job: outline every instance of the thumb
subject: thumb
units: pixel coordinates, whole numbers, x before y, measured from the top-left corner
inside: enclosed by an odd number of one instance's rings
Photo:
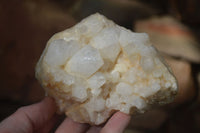
[[[0,123],[0,132],[7,132],[24,133],[30,133],[39,128],[45,125],[46,122],[52,118],[56,110],[56,106],[53,100],[53,99],[46,97],[45,99],[38,103],[31,105],[19,108],[16,112]]]

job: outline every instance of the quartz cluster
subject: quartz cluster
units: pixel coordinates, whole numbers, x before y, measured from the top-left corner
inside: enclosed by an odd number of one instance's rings
[[[145,110],[153,105],[165,104],[171,102],[174,98],[177,92],[177,85],[176,80],[171,71],[157,51],[151,44],[147,34],[143,33],[135,33],[116,24],[102,15],[96,13],[82,20],[82,21],[71,28],[56,34],[49,40],[44,51],[39,60],[36,67],[36,78],[38,79],[48,95],[54,98],[59,108],[59,112],[64,113],[75,121],[83,123],[89,123],[94,125],[98,125],[106,121],[114,112],[119,111],[129,114],[137,112],[144,112]]]

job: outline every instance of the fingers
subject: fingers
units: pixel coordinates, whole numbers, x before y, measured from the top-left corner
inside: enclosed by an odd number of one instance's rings
[[[103,128],[100,133],[122,133],[124,129],[125,129],[129,122],[131,117],[128,115],[121,112],[118,112],[114,114],[109,120]]]
[[[61,116],[57,115],[54,115],[44,126],[36,131],[34,132],[39,133],[49,133],[53,131],[59,123],[60,119],[61,121]]]
[[[86,124],[77,123],[73,121],[69,118],[66,118],[58,128],[56,131],[56,133],[81,133],[85,132],[88,128],[89,126]]]
[[[44,100],[39,103],[24,107],[20,108],[16,113],[16,115],[23,117],[21,118],[26,117],[28,118],[26,119],[30,120],[25,122],[29,122],[32,126],[33,129],[38,129],[44,125],[45,125],[46,122],[50,120],[55,113],[56,109],[56,106],[53,100],[53,99],[46,97]]]
[[[99,133],[101,131],[102,127],[98,126],[94,126],[90,128],[87,132],[88,133]]]
[[[34,130],[38,129],[43,126],[44,126],[46,122],[50,120],[53,116],[56,110],[56,106],[54,102],[51,98],[45,98],[44,100],[38,103],[28,106],[23,107],[19,109],[12,115],[3,121],[0,125],[0,131],[4,130],[4,131],[8,132],[23,133],[31,132]]]
[[[32,132],[37,130],[38,129],[42,129],[39,131],[45,132],[49,132],[54,125],[57,119],[53,117],[55,113],[56,109],[56,106],[54,102],[51,98],[45,98],[44,100],[39,103],[32,105],[20,108],[12,115],[6,119],[1,123],[0,124],[0,132],[6,132],[25,133]],[[116,112],[118,113],[115,113],[101,130],[101,127],[95,126],[96,127],[92,127],[86,132],[89,133],[99,133],[97,132],[104,133],[122,133],[128,124],[130,120],[130,116],[120,112]],[[55,133],[81,133],[86,131],[89,127],[87,124],[76,123],[69,118],[66,118],[58,128]]]

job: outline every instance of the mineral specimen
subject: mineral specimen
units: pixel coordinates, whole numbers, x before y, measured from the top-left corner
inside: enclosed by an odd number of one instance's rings
[[[171,102],[175,97],[177,90],[177,85],[176,80],[168,66],[164,62],[162,58],[150,42],[147,34],[143,33],[135,33],[122,27],[117,25],[114,22],[97,13],[84,19],[79,23],[71,28],[56,34],[49,40],[45,49],[36,67],[36,76],[44,88],[47,94],[55,99],[61,113],[64,112],[69,117],[78,122],[96,125],[100,124],[106,121],[114,112],[119,111],[129,114],[137,112],[144,112],[149,107],[155,104],[165,104]]]

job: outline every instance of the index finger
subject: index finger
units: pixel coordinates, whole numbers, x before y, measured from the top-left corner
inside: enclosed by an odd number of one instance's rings
[[[100,133],[122,133],[123,131],[128,125],[131,118],[131,116],[123,113],[122,112],[118,112],[113,115],[102,129]]]

